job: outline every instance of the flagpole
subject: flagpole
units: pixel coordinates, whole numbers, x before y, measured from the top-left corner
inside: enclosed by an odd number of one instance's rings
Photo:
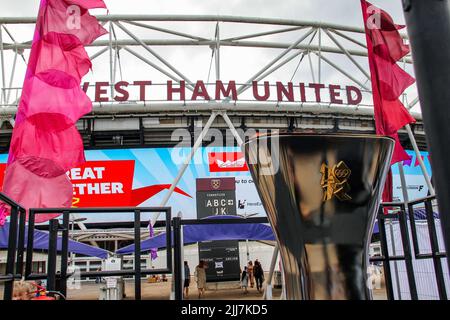
[[[414,136],[411,127],[408,123],[405,127],[406,131],[407,129],[408,136],[410,140],[414,150],[418,162],[421,168],[422,173],[425,179],[429,191],[431,196],[435,196],[435,191],[433,186],[431,182],[430,176],[429,176],[423,160],[421,156],[420,151],[418,147]]]
[[[421,168],[422,173],[425,179],[430,195],[433,196],[435,195],[435,191],[433,185],[432,185],[430,176],[429,176],[423,160],[420,154],[420,151],[418,147],[414,136],[411,127],[408,123],[405,127],[406,130],[409,138],[413,147],[418,162]],[[401,177],[403,175],[404,180],[403,164],[402,164],[400,169],[400,164],[399,167]],[[406,70],[406,64],[405,57],[403,57],[403,69]],[[403,104],[405,101],[405,96],[403,96]],[[409,114],[410,112],[410,108],[407,108],[408,112]],[[405,182],[405,186],[406,188],[406,184]]]

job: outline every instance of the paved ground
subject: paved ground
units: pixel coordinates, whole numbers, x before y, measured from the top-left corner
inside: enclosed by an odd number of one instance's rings
[[[229,287],[230,288],[214,289],[210,288],[205,294],[204,299],[217,300],[258,300],[262,299],[262,293],[258,293],[255,288],[249,288],[249,292],[245,295],[241,289]],[[168,300],[170,296],[170,282],[149,283],[142,280],[142,300]],[[98,300],[99,298],[101,284],[97,284],[90,282],[83,282],[80,289],[68,289],[68,300]],[[126,299],[134,299],[134,281],[126,281],[125,284]],[[385,300],[386,296],[383,288],[374,291],[374,300]],[[190,291],[190,300],[198,300],[195,284],[191,284]],[[281,290],[274,288],[273,291],[273,299],[279,299],[281,294]],[[0,300],[3,300],[3,286],[0,285]]]
[[[220,288],[215,287],[214,284],[209,284],[203,299],[216,300],[262,300],[263,294],[258,292],[255,288],[248,288],[248,293],[244,293],[240,287],[238,282],[233,282],[229,283],[222,283]],[[141,283],[141,295],[143,300],[170,300],[171,282],[166,282],[148,283],[145,279]],[[90,282],[83,282],[80,289],[68,290],[68,300],[95,300],[99,299],[100,289],[105,284],[97,284]],[[381,281],[379,289],[373,289],[373,300],[386,300],[386,294],[384,286],[384,281]],[[126,280],[125,286],[126,299],[134,299],[134,280]],[[198,293],[195,282],[193,280],[190,285],[189,300],[198,300]],[[273,288],[272,291],[273,299],[279,299],[281,295],[281,289]]]
[[[251,300],[257,300],[262,299],[262,293],[257,292],[256,288],[249,288],[248,293],[244,295],[243,291],[235,286],[228,286],[228,288],[212,289],[207,290],[203,298],[203,299],[220,300],[232,300],[236,299]],[[168,300],[170,297],[170,282],[149,283],[144,280],[141,284],[141,294],[143,300]],[[95,300],[99,298],[100,289],[101,285],[93,283],[83,283],[80,289],[73,290],[68,290],[68,300]],[[134,281],[125,281],[125,287],[126,299],[134,299]],[[198,300],[198,292],[194,283],[190,285],[190,293],[189,300]],[[273,295],[275,299],[279,298],[281,293],[281,289],[273,289]]]

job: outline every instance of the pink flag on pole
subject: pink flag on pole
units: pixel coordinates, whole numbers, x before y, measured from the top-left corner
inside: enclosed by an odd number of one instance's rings
[[[372,87],[376,133],[380,135],[390,136],[396,140],[392,162],[392,164],[409,159],[409,157],[402,147],[398,138],[398,130],[408,124],[416,121],[409,113],[399,99],[404,90],[414,83],[414,79],[397,65],[397,61],[406,55],[409,51],[409,47],[404,43],[399,31],[404,26],[396,25],[388,13],[376,7],[365,0],[361,0],[361,4],[365,28]]]
[[[72,205],[73,190],[72,185],[66,174],[67,170],[85,162],[83,143],[80,135],[75,125],[78,119],[92,110],[92,103],[80,87],[81,78],[90,70],[92,65],[84,46],[92,43],[96,38],[108,32],[98,23],[96,18],[89,14],[88,9],[107,7],[102,0],[41,0],[31,52],[10,146],[9,157],[4,179],[3,192],[26,208],[68,207]],[[43,222],[59,215],[36,215],[36,222]],[[8,212],[6,206],[2,204],[0,210],[0,225]]]
[[[392,165],[401,161],[407,161],[411,158],[404,150],[399,140],[398,133],[399,129],[410,123],[415,123],[415,119],[411,116],[399,99],[404,90],[414,83],[414,79],[397,65],[397,62],[409,52],[409,48],[404,42],[398,30],[404,27],[396,24],[388,13],[376,7],[365,0],[361,0],[361,6],[363,15],[371,77],[374,108],[374,113],[376,132],[379,135],[384,135],[392,137],[395,141],[393,156],[391,162]],[[383,194],[383,202],[392,202],[392,174],[390,170],[388,176]]]

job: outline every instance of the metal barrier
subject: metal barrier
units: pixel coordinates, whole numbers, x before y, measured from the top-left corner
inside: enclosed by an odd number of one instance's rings
[[[434,213],[432,207],[432,203],[435,199],[435,195],[408,202],[407,204],[395,202],[391,203],[383,203],[380,207],[379,213],[377,217],[380,235],[381,253],[381,257],[373,257],[369,260],[372,262],[382,261],[383,265],[386,287],[387,298],[394,301],[394,294],[391,268],[390,261],[405,261],[406,271],[410,294],[412,300],[418,300],[417,284],[414,271],[413,262],[413,257],[418,260],[423,259],[433,259],[435,274],[439,297],[442,300],[447,300],[444,275],[440,259],[447,257],[446,252],[440,252],[438,244]],[[419,243],[416,227],[414,212],[414,206],[424,204],[431,247],[431,253],[424,253],[420,252]],[[389,219],[398,220],[400,229],[402,243],[403,255],[396,255],[390,256],[388,246],[385,222]],[[386,209],[394,211],[394,213],[385,213]],[[413,245],[411,249],[410,238]]]
[[[25,280],[47,279],[47,290],[51,291],[55,291],[57,280],[59,283],[59,291],[66,297],[67,289],[67,279],[71,276],[67,274],[68,260],[69,218],[70,213],[119,213],[134,212],[134,240],[135,244],[134,261],[134,269],[130,270],[88,272],[84,271],[79,273],[81,278],[103,276],[125,276],[130,275],[134,276],[135,282],[135,300],[141,300],[141,276],[152,274],[165,274],[172,273],[172,241],[171,237],[167,237],[166,242],[167,247],[166,268],[160,269],[141,269],[141,249],[140,245],[141,239],[141,222],[140,215],[144,212],[164,212],[166,216],[165,222],[167,235],[171,232],[171,207],[138,207],[120,208],[116,207],[114,208],[49,208],[29,209],[28,233],[27,242],[25,273]],[[36,274],[32,273],[33,249],[34,238],[35,218],[36,214],[54,214],[62,212],[63,220],[61,229],[58,220],[54,219],[50,220],[49,229],[50,236],[48,250],[48,268],[47,273]],[[60,275],[56,273],[57,247],[57,233],[62,230],[61,257]]]
[[[173,217],[174,239],[174,260],[175,296],[175,300],[183,300],[183,284],[182,282],[183,264],[181,260],[182,258],[182,243],[181,236],[182,238],[181,227],[183,225],[195,225],[228,224],[236,224],[267,223],[269,222],[267,217],[259,218],[231,219],[227,218],[205,219],[197,220],[199,219],[190,219],[182,220],[178,217]]]
[[[29,209],[29,215],[25,270],[24,273],[25,232],[26,210],[5,195],[0,192],[0,200],[11,207],[6,270],[5,274],[0,276],[0,282],[5,282],[4,295],[4,300],[11,300],[14,281],[24,277],[28,280],[47,279],[47,289],[51,291],[56,289],[56,283],[59,282],[59,291],[66,296],[67,287],[66,282],[69,277],[67,273],[68,259],[69,217],[70,213],[94,213],[105,212],[112,213],[134,212],[134,240],[135,244],[134,259],[134,269],[115,271],[80,272],[80,278],[103,276],[122,276],[133,275],[135,280],[135,299],[141,299],[141,276],[151,274],[168,274],[173,272],[174,276],[175,300],[181,300],[183,295],[182,272],[182,241],[181,226],[197,224],[231,224],[254,223],[268,223],[268,218],[227,219],[183,220],[177,217],[171,218],[171,207],[113,208],[55,208]],[[433,209],[434,196],[423,198],[406,203],[383,203],[380,207],[379,213],[377,217],[380,236],[381,256],[369,258],[371,262],[383,262],[387,299],[394,300],[394,293],[390,261],[405,261],[408,284],[412,301],[418,299],[417,287],[412,259],[432,259],[434,267],[439,299],[447,300],[447,296],[441,259],[447,257],[446,252],[441,252],[439,248]],[[166,244],[167,254],[166,259],[167,267],[163,269],[148,269],[142,270],[140,265],[141,249],[140,215],[144,212],[164,212],[166,216],[165,222],[166,234],[173,234],[173,238],[170,236],[166,237]],[[61,212],[63,216],[62,229],[57,219],[52,219],[49,224],[48,267],[47,273],[37,274],[32,273],[35,214],[51,214]],[[415,223],[414,208],[418,205],[424,205],[431,248],[431,253],[420,252],[419,241]],[[403,255],[389,255],[385,222],[390,219],[398,220],[402,242]],[[61,261],[61,272],[57,275],[57,234],[62,230]],[[385,214],[386,208],[396,212]],[[172,245],[175,247],[172,260]]]
[[[0,192],[0,201],[9,206],[10,206],[10,217],[8,241],[8,246],[6,267],[5,274],[0,276],[0,282],[5,282],[4,291],[4,300],[11,300],[13,292],[14,280],[22,278],[23,268],[24,245],[25,233],[25,228],[26,210],[21,206],[4,194]],[[17,250],[17,256],[15,255]]]
[[[443,300],[447,299],[444,276],[440,259],[447,257],[446,252],[439,252],[436,229],[432,207],[432,202],[436,198],[433,196],[415,200],[408,203],[406,208],[404,203],[383,203],[380,207],[379,213],[377,217],[379,227],[382,256],[369,258],[370,262],[383,261],[384,272],[387,296],[388,300],[394,300],[392,276],[390,265],[390,261],[404,261],[406,267],[408,283],[412,300],[418,300],[417,288],[413,265],[413,253],[415,259],[433,259],[438,290],[439,298]],[[414,206],[424,204],[428,225],[428,229],[432,251],[431,253],[421,253],[419,249],[419,244],[418,237],[415,225]],[[397,219],[399,223],[404,255],[389,256],[385,223],[386,219]],[[268,218],[228,219],[180,220],[179,225],[208,224],[230,224],[253,223],[268,223]],[[174,272],[176,279],[181,279],[181,269],[175,267]],[[385,214],[384,211],[388,208],[395,208],[399,210],[395,213]],[[181,246],[181,243],[174,233],[174,247]],[[180,292],[175,292],[176,296],[182,297],[182,284],[179,283]],[[411,233],[409,232],[408,221],[410,225]],[[413,248],[411,248],[410,239],[412,240]]]

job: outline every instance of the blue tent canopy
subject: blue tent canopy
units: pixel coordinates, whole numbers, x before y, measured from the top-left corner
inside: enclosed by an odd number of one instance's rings
[[[183,229],[183,240],[184,244],[189,244],[203,241],[222,240],[267,240],[274,241],[275,239],[271,227],[264,224],[256,223],[248,223],[234,224],[214,224],[186,225]],[[141,242],[141,251],[147,251],[153,248],[162,248],[166,247],[166,232],[159,235],[142,241]],[[135,246],[132,244],[116,251],[117,254],[126,254],[133,253]],[[204,219],[243,219],[243,218],[235,216],[213,216]]]
[[[96,257],[103,259],[107,258],[109,252],[103,249],[95,247],[75,241],[69,239],[68,251],[73,253]],[[48,250],[49,237],[49,233],[44,231],[34,230],[34,244],[33,248],[40,250]],[[9,221],[2,227],[0,227],[0,249],[8,249],[9,225]],[[58,236],[57,243],[57,250],[61,251],[62,238]],[[28,226],[26,226],[25,233],[25,247],[26,247],[28,235]]]
[[[203,241],[222,240],[267,240],[274,241],[275,237],[270,226],[264,224],[250,223],[234,224],[212,224],[188,225],[183,228],[183,240],[184,244],[190,244]],[[166,233],[162,233],[154,237],[141,241],[141,251],[148,251],[154,248],[166,248]],[[116,251],[117,254],[129,254],[134,252],[134,243]],[[425,209],[417,209],[414,211],[415,219],[420,220],[426,219],[426,214]],[[212,216],[204,219],[244,219],[237,216]],[[378,223],[375,224],[373,233],[379,233]],[[434,218],[439,218],[438,214],[434,212]],[[173,232],[171,235],[173,240]]]

